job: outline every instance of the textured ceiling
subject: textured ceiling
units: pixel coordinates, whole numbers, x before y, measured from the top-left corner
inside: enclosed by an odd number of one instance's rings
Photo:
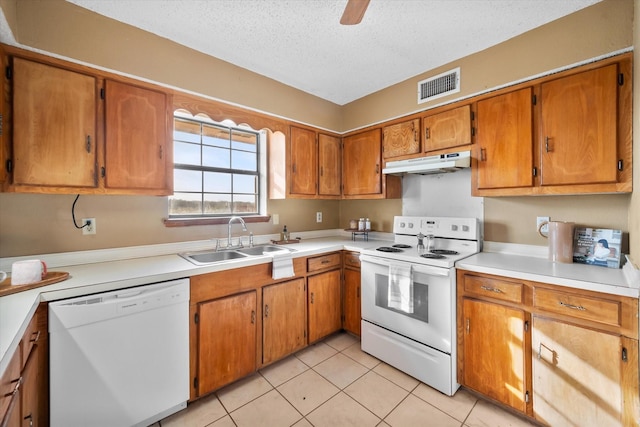
[[[371,0],[362,22],[354,26],[343,26],[338,24],[347,0],[66,0],[80,6],[163,37],[341,105],[496,44],[600,1],[596,0]]]

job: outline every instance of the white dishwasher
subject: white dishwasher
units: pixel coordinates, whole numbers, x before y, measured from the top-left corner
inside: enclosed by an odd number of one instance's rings
[[[185,407],[189,392],[189,279],[176,280],[53,302],[49,304],[50,362],[50,419],[52,427],[116,427],[147,426]]]

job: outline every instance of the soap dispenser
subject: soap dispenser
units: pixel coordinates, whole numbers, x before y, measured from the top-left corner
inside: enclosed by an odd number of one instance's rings
[[[281,235],[281,241],[288,241],[289,239],[289,233],[285,224],[282,232]]]

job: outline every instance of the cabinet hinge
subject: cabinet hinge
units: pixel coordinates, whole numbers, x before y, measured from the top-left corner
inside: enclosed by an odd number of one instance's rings
[[[305,339],[307,336],[306,330],[305,329],[303,334],[304,336]]]
[[[197,324],[199,323],[199,313],[195,313],[194,318],[194,323]]]
[[[3,133],[3,116],[4,115],[0,114],[0,137]]]
[[[194,377],[193,383],[194,389],[197,389],[198,387],[198,378],[196,377]]]
[[[618,162],[618,163],[617,167],[619,171],[623,171],[624,168],[623,161],[621,158]]]
[[[627,350],[624,346],[622,349],[621,356],[621,358],[623,362],[627,362],[628,361],[628,357]]]
[[[475,120],[475,112],[473,111],[471,111],[471,119],[472,121]]]
[[[101,176],[103,179],[106,175],[106,170],[104,166],[100,169]]]
[[[106,89],[102,88],[100,90],[100,97],[103,101],[105,98],[105,90]]]
[[[474,136],[475,136],[476,131],[474,126],[473,128],[472,126],[471,131],[471,135]]]
[[[537,176],[537,168],[535,167],[533,167],[533,171],[532,172],[534,177]]]
[[[12,78],[12,68],[9,66],[8,65],[5,69],[5,75],[8,80],[11,80]]]
[[[537,105],[537,97],[534,93],[534,95],[532,95],[532,103],[533,105]]]
[[[526,391],[525,394],[524,398],[525,402],[525,403],[529,403],[530,398],[529,395],[529,391]]]
[[[11,173],[13,168],[13,164],[11,159],[7,159],[5,164],[6,170],[9,173]]]
[[[618,76],[618,82],[619,86],[623,86],[624,84],[624,76],[621,72]]]
[[[529,331],[529,321],[525,321],[524,324],[524,331],[527,332]]]

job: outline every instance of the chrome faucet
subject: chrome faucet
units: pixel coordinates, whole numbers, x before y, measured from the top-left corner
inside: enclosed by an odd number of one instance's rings
[[[228,226],[228,234],[227,247],[232,247],[232,235],[231,231],[232,227],[232,222],[236,221],[240,222],[242,226],[242,230],[246,232],[247,230],[246,225],[244,221],[241,217],[237,216],[233,216],[229,219]],[[239,245],[241,246],[241,240]]]

